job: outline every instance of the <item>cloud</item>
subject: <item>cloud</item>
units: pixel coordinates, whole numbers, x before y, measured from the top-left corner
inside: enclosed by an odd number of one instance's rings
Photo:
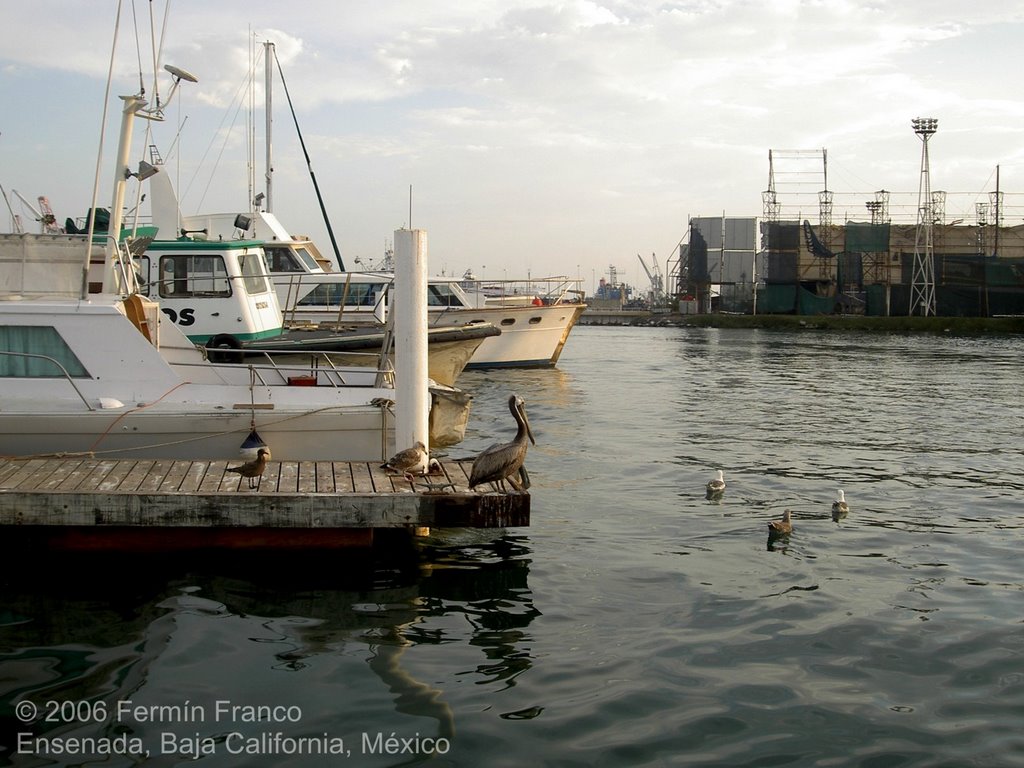
[[[1021,160],[1022,101],[998,74],[1015,72],[1024,12],[1015,1],[997,0],[966,8],[957,0],[918,3],[872,0],[479,0],[457,5],[385,0],[366,5],[308,1],[286,5],[255,0],[244,8],[214,3],[173,6],[163,58],[199,75],[200,83],[181,90],[181,161],[210,177],[231,166],[244,178],[247,133],[261,140],[261,121],[247,128],[248,103],[262,107],[262,64],[250,75],[253,54],[263,55],[258,41],[273,40],[321,184],[346,220],[343,242],[367,255],[380,248],[381,229],[403,222],[403,190],[415,183],[422,209],[437,214],[430,225],[454,240],[449,251],[472,259],[498,225],[512,228],[490,248],[530,247],[576,261],[582,248],[597,263],[679,239],[688,212],[759,214],[771,148],[828,148],[830,186],[858,212],[874,189],[917,192],[919,143],[908,125],[914,115],[936,116],[941,120],[932,158],[936,182],[947,189],[975,189],[999,162],[1010,179]],[[0,56],[10,89],[50,72],[57,92],[62,73],[105,80],[111,27],[91,2],[43,0],[34,4],[10,4],[4,11],[24,34],[13,36]],[[300,229],[316,230],[306,188],[290,203],[280,188],[304,173],[283,90],[275,84],[275,164],[282,179],[277,195]],[[139,82],[131,19],[123,17],[118,87],[129,93]],[[219,186],[234,188],[223,204],[245,196],[243,183],[210,184],[210,205]],[[359,215],[358,207],[381,207]]]

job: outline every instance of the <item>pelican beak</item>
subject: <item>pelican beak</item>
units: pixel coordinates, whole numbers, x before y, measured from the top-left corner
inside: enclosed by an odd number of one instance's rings
[[[524,404],[517,404],[517,409],[521,415],[525,424],[528,436],[531,442],[536,446],[536,441],[532,432],[527,416]]]

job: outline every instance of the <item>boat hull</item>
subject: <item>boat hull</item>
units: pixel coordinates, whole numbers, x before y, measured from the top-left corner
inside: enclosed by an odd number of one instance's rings
[[[460,318],[467,315],[476,320],[492,323],[500,328],[502,336],[485,339],[474,354],[466,367],[470,369],[501,367],[552,367],[556,365],[571,331],[585,308],[583,304],[568,303],[546,306],[486,308],[430,313],[430,327],[448,327],[460,322]]]
[[[307,330],[293,329],[278,337],[240,345],[249,358],[256,352],[282,358],[296,354],[325,354],[334,365],[379,367],[384,333],[383,329],[361,326],[341,331],[327,329]],[[500,336],[500,330],[488,324],[432,328],[428,329],[428,377],[433,381],[451,388],[485,340]],[[394,359],[391,353],[388,358],[393,368]]]
[[[83,454],[99,458],[138,459],[231,459],[250,458],[255,449],[242,447],[254,427],[275,458],[302,461],[325,460],[351,461],[386,459],[394,442],[393,417],[381,408],[368,406],[360,408],[326,409],[318,412],[290,411],[257,412],[254,421],[248,411],[220,412],[198,408],[192,412],[148,410],[121,413],[102,411],[37,414],[4,412],[0,417],[0,453],[12,456],[30,456]]]
[[[580,303],[561,303],[541,306],[514,306],[448,309],[431,309],[428,315],[428,324],[431,329],[457,328],[478,323],[487,323],[499,329],[501,335],[485,338],[473,354],[465,368],[471,369],[495,367],[551,367],[556,365],[570,333],[586,306]],[[297,322],[314,324],[329,321],[338,315],[337,307],[300,305],[287,313]],[[356,309],[345,313],[346,322],[354,324],[375,322],[370,312]]]

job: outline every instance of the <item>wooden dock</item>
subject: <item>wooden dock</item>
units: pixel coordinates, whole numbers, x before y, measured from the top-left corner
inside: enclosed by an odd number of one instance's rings
[[[55,549],[100,549],[151,551],[187,548],[299,549],[373,545],[373,530],[463,527],[484,528],[529,526],[530,494],[483,493],[468,490],[469,462],[454,461],[442,464],[441,473],[410,482],[380,469],[380,462],[270,462],[255,488],[248,487],[248,480],[225,470],[239,461],[114,460],[67,458],[0,459],[0,525],[7,540],[20,534]]]

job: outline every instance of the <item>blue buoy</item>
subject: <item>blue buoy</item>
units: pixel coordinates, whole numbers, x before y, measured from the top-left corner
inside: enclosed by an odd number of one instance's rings
[[[254,427],[240,446],[240,454],[246,458],[255,458],[259,449],[268,447]]]

